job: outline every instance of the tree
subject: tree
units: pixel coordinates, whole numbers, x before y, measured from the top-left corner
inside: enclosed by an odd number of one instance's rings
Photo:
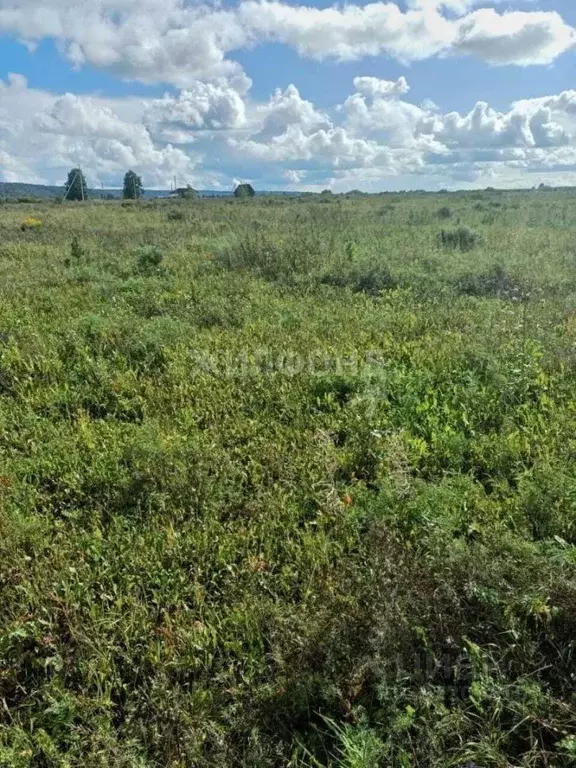
[[[255,196],[255,191],[252,186],[248,183],[244,183],[236,186],[233,193],[235,197],[240,198],[249,198]]]
[[[134,171],[130,170],[125,174],[124,180],[123,193],[123,199],[138,199],[143,196],[142,182],[141,177],[137,175]]]
[[[198,194],[196,190],[189,185],[185,187],[176,189],[175,192],[180,198],[187,199],[192,199],[196,198]]]
[[[65,199],[77,201],[85,200],[87,197],[87,186],[85,178],[80,168],[74,168],[69,171],[67,180],[65,186]]]

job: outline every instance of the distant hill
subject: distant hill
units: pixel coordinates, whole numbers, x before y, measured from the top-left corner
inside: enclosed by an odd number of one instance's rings
[[[24,198],[49,198],[64,197],[64,187],[21,183],[0,183],[0,199],[5,198],[13,199]],[[91,199],[99,199],[109,197],[122,198],[122,189],[87,189],[87,196]],[[203,197],[228,197],[232,195],[232,191],[201,190],[197,193]],[[144,190],[144,198],[167,197],[171,194],[171,190]],[[293,195],[299,193],[291,192],[271,192],[260,191],[257,195],[270,194],[280,194]]]
[[[3,197],[13,199],[28,197],[37,198],[48,198],[63,197],[64,193],[64,186],[55,186],[20,183],[0,183],[0,198]],[[87,197],[94,199],[99,199],[103,196],[112,196],[116,198],[122,197],[122,189],[87,189]],[[170,190],[154,190],[145,192],[145,197],[165,197],[170,194]]]
[[[7,198],[32,197],[38,198],[63,196],[63,187],[50,186],[22,183],[0,183],[0,198]]]

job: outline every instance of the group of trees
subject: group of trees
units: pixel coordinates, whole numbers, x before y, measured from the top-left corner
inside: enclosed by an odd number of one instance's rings
[[[236,186],[233,193],[235,197],[241,199],[246,198],[250,198],[255,196],[255,191],[250,183],[243,183]]]
[[[179,188],[175,189],[175,194],[179,197],[183,199],[194,199],[198,194],[196,190],[189,185],[183,188]]]
[[[82,201],[88,198],[88,188],[86,182],[85,176],[80,168],[74,168],[69,171],[67,180],[65,184],[65,199],[75,201]],[[130,170],[125,174],[123,188],[123,199],[140,199],[143,194],[142,180],[134,171]]]
[[[67,180],[65,184],[65,194],[64,199],[75,201],[84,201],[88,196],[88,190],[85,177],[81,168],[72,168],[68,174]],[[130,169],[125,175],[123,187],[123,198],[130,200],[140,199],[143,195],[142,181],[140,176]],[[254,197],[255,192],[251,184],[245,183],[237,185],[234,190],[234,196],[238,198],[249,198]],[[197,192],[189,184],[187,187],[174,190],[178,196],[187,199],[191,199],[197,196]]]

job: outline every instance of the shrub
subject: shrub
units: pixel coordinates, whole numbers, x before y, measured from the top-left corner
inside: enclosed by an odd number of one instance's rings
[[[170,221],[182,221],[185,219],[185,215],[183,211],[177,210],[170,210],[167,215],[167,220]]]
[[[509,274],[499,263],[480,273],[468,273],[456,279],[456,285],[458,292],[467,295],[481,297],[506,298],[520,299],[525,297],[528,291],[527,286],[521,281]]]
[[[137,271],[144,275],[153,275],[162,273],[162,269],[161,265],[164,255],[159,247],[151,245],[141,247],[138,251],[137,264]]]
[[[364,293],[370,296],[375,297],[379,296],[383,291],[392,289],[397,287],[397,281],[392,275],[389,268],[386,264],[380,264],[363,268],[357,267],[349,271],[343,272],[330,272],[323,275],[320,279],[321,283],[342,288],[348,288],[357,293]]]
[[[71,258],[75,260],[75,261],[79,261],[84,255],[84,250],[77,236],[73,236],[75,237],[72,239],[70,252]]]
[[[437,217],[442,220],[450,219],[451,218],[453,214],[451,210],[448,206],[444,206],[437,210]]]
[[[440,244],[447,249],[458,249],[462,251],[469,251],[476,247],[481,241],[481,236],[466,227],[461,227],[454,230],[442,230],[439,235]]]
[[[314,255],[314,245],[305,238],[288,238],[284,240],[278,240],[258,234],[259,235],[249,235],[232,244],[227,245],[216,253],[214,258],[216,265],[227,270],[236,271],[246,270],[257,276],[271,281],[284,280],[289,280],[296,276],[309,273]]]

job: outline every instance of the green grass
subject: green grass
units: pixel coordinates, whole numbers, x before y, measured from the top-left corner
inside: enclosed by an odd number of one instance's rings
[[[430,767],[571,767],[576,761],[576,400],[576,196],[560,192],[267,199],[16,205],[0,206],[0,764],[4,768],[229,768]],[[42,225],[21,229],[28,215]]]

